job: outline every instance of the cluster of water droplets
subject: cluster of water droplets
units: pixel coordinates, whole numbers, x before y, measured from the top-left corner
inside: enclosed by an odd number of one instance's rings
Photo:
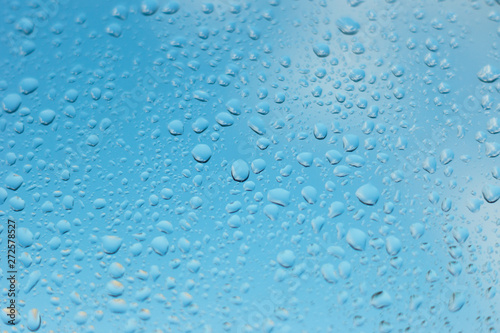
[[[0,216],[17,220],[19,304],[16,331],[63,332],[365,332],[496,332],[499,326],[498,280],[500,171],[496,158],[500,155],[499,82],[497,32],[500,9],[498,1],[421,2],[411,5],[398,0],[288,1],[92,1],[15,1],[3,7],[0,136]],[[5,224],[0,224],[1,252],[5,258]],[[9,321],[6,310],[0,313],[3,325]]]

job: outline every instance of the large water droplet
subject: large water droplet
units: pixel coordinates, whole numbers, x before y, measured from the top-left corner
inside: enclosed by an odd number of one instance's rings
[[[367,205],[375,205],[378,201],[380,196],[380,192],[379,191],[374,185],[370,184],[366,184],[360,187],[359,187],[357,191],[356,192],[356,197],[363,203]]]

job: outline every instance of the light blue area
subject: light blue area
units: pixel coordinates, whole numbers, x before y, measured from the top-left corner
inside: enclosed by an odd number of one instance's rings
[[[7,219],[17,221],[18,323],[15,330],[0,321],[2,332],[273,332],[496,332],[500,327],[498,286],[500,178],[497,159],[500,154],[498,46],[500,7],[496,0],[475,1],[325,0],[213,1],[106,1],[32,0],[7,2],[2,7],[0,69],[0,261],[2,288],[6,288]],[[0,296],[3,308],[9,299],[4,289]]]

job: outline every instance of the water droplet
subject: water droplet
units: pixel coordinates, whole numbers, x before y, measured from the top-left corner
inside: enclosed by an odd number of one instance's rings
[[[182,135],[184,132],[184,127],[183,123],[179,120],[172,120],[168,125],[168,129],[170,133],[170,134],[175,136],[178,135]]]
[[[122,240],[120,237],[109,235],[105,236],[104,235],[101,239],[104,252],[108,254],[115,254],[120,248],[122,244]]]
[[[359,138],[357,135],[349,134],[348,134],[343,137],[343,142],[344,150],[348,152],[350,152],[354,151],[358,148],[359,144]]]
[[[117,23],[112,23],[106,27],[106,33],[107,33],[111,36],[117,38],[121,36],[123,31],[123,29],[121,25]]]
[[[500,70],[499,70],[495,67],[491,65],[485,65],[477,74],[478,78],[483,82],[487,83],[491,83],[497,80],[500,76]]]
[[[402,242],[396,237],[392,236],[388,236],[386,240],[386,250],[388,254],[392,256],[396,256],[401,250],[402,246]]]
[[[155,14],[159,7],[159,2],[156,0],[143,0],[141,4],[141,11],[143,15],[149,16]]]
[[[11,174],[7,176],[5,180],[6,187],[11,190],[15,191],[23,184],[24,180],[22,176],[15,174]]]
[[[349,245],[354,249],[359,251],[363,251],[365,249],[367,240],[368,240],[368,236],[362,231],[358,229],[354,228],[352,228],[347,231],[346,239]]]
[[[482,193],[485,200],[489,203],[494,203],[500,199],[500,186],[492,185],[493,184],[488,184],[482,187]]]
[[[151,243],[151,246],[156,253],[162,256],[166,255],[168,251],[169,247],[169,243],[166,237],[164,236],[158,236],[153,239]]]
[[[330,55],[330,49],[328,45],[324,43],[318,43],[314,45],[313,50],[317,57],[323,58],[326,57]]]
[[[290,202],[291,196],[290,192],[284,189],[279,188],[275,188],[275,189],[270,190],[267,197],[269,201],[278,205],[283,206],[288,206]]]
[[[35,27],[34,23],[31,19],[24,17],[23,17],[16,22],[16,26],[15,26],[17,30],[22,32],[26,35],[30,35],[33,32]]]
[[[200,163],[205,163],[209,161],[212,156],[212,152],[209,146],[205,144],[197,144],[192,151],[192,155],[195,160]]]
[[[252,172],[256,174],[258,174],[265,170],[266,166],[266,164],[265,160],[261,159],[257,159],[253,161],[252,160],[251,166]]]
[[[40,112],[39,117],[40,123],[44,125],[48,125],[52,123],[56,116],[56,114],[53,110],[47,109]]]
[[[176,1],[169,1],[162,9],[163,14],[172,15],[176,13],[177,13],[180,8],[180,6],[178,2]]]
[[[348,35],[353,35],[357,34],[360,28],[360,27],[359,23],[352,19],[352,18],[344,16],[337,20],[336,23],[338,28],[343,34]]]
[[[294,254],[291,250],[285,250],[281,252],[280,252],[277,257],[277,260],[280,265],[286,268],[289,268],[293,266],[296,258]]]
[[[34,91],[38,89],[39,84],[38,80],[34,78],[29,77],[21,80],[20,85],[19,83],[20,92],[26,95],[33,93]]]
[[[249,166],[248,165],[244,160],[241,159],[234,161],[231,167],[231,174],[234,180],[239,182],[243,182],[247,180],[249,176],[250,170]]]
[[[308,152],[303,152],[297,155],[297,160],[301,165],[305,167],[309,167],[311,166],[313,161],[313,157],[312,153]]]
[[[41,326],[41,317],[39,312],[38,309],[34,308],[28,312],[27,319],[27,326],[30,331],[38,331]]]
[[[21,96],[17,94],[8,94],[7,96],[3,98],[2,103],[3,110],[7,112],[8,113],[12,113],[16,111],[17,111],[21,104],[22,100],[21,101]]]
[[[454,292],[450,297],[449,301],[448,306],[449,311],[454,312],[461,310],[464,305],[465,305],[466,299],[464,294],[460,292]]]
[[[313,204],[317,201],[318,197],[318,191],[312,186],[307,186],[302,189],[301,193],[304,198],[309,204]]]
[[[390,295],[385,291],[380,291],[372,295],[370,302],[370,304],[374,307],[378,309],[381,309],[390,306],[392,303],[392,299]]]
[[[367,205],[375,205],[378,201],[380,196],[380,192],[379,191],[376,187],[371,184],[365,184],[358,188],[356,192],[356,196],[360,201],[361,202]]]

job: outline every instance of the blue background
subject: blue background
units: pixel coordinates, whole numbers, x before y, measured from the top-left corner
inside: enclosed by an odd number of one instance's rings
[[[7,332],[25,331],[36,308],[41,318],[40,332],[494,332],[499,326],[498,272],[500,263],[498,203],[487,203],[482,192],[486,184],[499,192],[498,160],[488,150],[500,150],[496,132],[488,125],[496,122],[500,89],[496,83],[481,82],[477,74],[485,65],[498,66],[500,6],[496,1],[278,1],[178,1],[178,12],[163,13],[169,1],[4,1],[2,5],[0,99],[16,93],[22,101],[17,111],[0,113],[0,176],[4,192],[0,192],[1,238],[2,289],[6,275],[6,222],[9,217],[17,221],[20,320],[15,329],[0,323]],[[265,161],[266,169],[242,182],[234,181],[231,169],[235,161],[244,160],[248,169],[257,158]],[[379,190],[378,203],[369,206],[359,201],[355,192],[367,183]],[[349,245],[346,234],[356,228],[366,237],[367,245],[360,252]],[[211,149],[210,161],[198,164],[191,152],[200,143]],[[360,25],[356,34],[344,34],[336,21],[346,16]],[[27,95],[20,91],[22,79],[37,79],[37,89]],[[279,188],[289,192],[283,206],[272,202],[272,190]],[[168,240],[168,253],[160,256],[153,248],[158,236]],[[108,235],[122,240],[115,254],[106,253]],[[332,149],[341,153],[342,162],[331,166],[325,154]],[[354,135],[360,140],[358,149],[347,152],[343,143]],[[48,125],[41,123],[44,109],[55,110],[55,119]],[[313,50],[320,43],[328,45],[329,55],[319,58]],[[124,286],[120,296],[110,296],[112,279]],[[328,213],[333,202],[339,202],[345,210],[337,217]],[[202,117],[209,125],[201,134],[192,130]],[[387,301],[381,309],[372,295],[383,291]],[[12,173],[22,176],[22,186],[12,190]],[[112,277],[117,262],[124,267],[123,277]],[[395,255],[385,248],[399,242],[401,250]],[[314,130],[328,129],[326,138],[319,140]],[[122,313],[113,312],[116,299],[124,304]],[[436,160],[435,170],[425,171],[425,162]],[[362,69],[366,76],[357,82],[351,77]],[[292,265],[282,265],[280,256],[291,256]],[[455,156],[447,165],[442,162],[443,153]],[[1,290],[2,308],[8,300],[5,288]],[[180,129],[181,135],[172,135],[168,127]],[[376,118],[370,112],[370,107],[379,107]],[[227,104],[238,106],[230,115]],[[302,192],[313,193],[308,203]],[[32,22],[32,33],[22,30]],[[312,227],[324,219],[321,230]],[[419,239],[411,230],[422,229]],[[259,110],[267,102],[269,113]]]

